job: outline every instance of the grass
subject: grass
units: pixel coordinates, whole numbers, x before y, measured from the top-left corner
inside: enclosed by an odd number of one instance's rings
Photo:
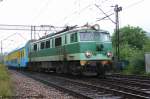
[[[1,64],[0,65],[0,96],[12,96],[13,95],[13,91],[12,88],[13,90],[12,85],[10,78],[10,76],[5,66]]]
[[[142,75],[147,76],[149,76],[150,78],[150,73],[145,73]]]
[[[134,75],[145,76],[149,76],[150,78],[150,73],[146,73],[146,71],[142,70],[141,71],[134,68],[132,67],[134,66],[129,66],[125,68],[123,69],[125,70],[121,71],[121,74],[126,75]]]

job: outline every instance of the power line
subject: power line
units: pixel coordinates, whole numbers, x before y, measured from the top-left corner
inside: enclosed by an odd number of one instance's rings
[[[28,39],[24,37],[24,36],[19,33],[17,33],[19,36],[25,40],[26,40]]]
[[[140,0],[138,1],[133,3],[125,7],[124,6],[124,10],[128,9],[139,4],[145,0]]]
[[[27,31],[31,31],[31,29],[16,29],[4,28],[0,28],[0,30],[16,30]],[[41,30],[37,29],[39,30],[36,29],[35,31],[52,31],[50,30]]]
[[[45,2],[44,6],[40,9],[38,14],[34,17],[34,21],[44,12],[47,7],[48,7],[49,3],[50,0],[49,0],[45,1]],[[50,1],[52,2],[53,0]]]
[[[4,24],[0,24],[0,26],[14,26],[27,27],[31,27],[31,25],[16,25]]]
[[[1,54],[3,54],[3,41],[6,40],[11,37],[17,34],[15,33],[13,34],[8,36],[0,41],[1,43]]]
[[[1,40],[6,40],[11,37],[17,34],[18,33],[14,33],[10,35],[3,39]]]
[[[16,26],[20,27],[18,26],[23,27],[29,27],[33,26],[38,27],[52,27],[59,28],[63,28],[65,27],[61,27],[50,25],[18,25],[14,24],[16,25],[8,24],[0,24],[0,26]]]
[[[75,14],[78,14],[79,11],[80,13],[88,9],[89,7],[94,6],[94,3],[90,4],[79,10],[74,11],[72,14],[68,15],[63,19],[66,20],[69,18],[71,18],[69,17]],[[74,19],[70,19],[68,22],[67,20],[67,24],[70,20],[72,20]],[[103,3],[106,1],[107,1],[109,0],[104,0]],[[110,12],[110,11],[111,10],[107,11]]]
[[[100,18],[96,21],[100,21],[105,19],[111,16],[111,15],[115,15],[114,14],[113,12],[112,14],[110,14],[102,18]]]
[[[92,4],[90,4],[88,5],[83,8],[79,10],[77,10],[72,13],[68,15],[64,18],[64,21],[68,19],[69,18],[71,17],[69,16],[72,16],[78,13],[79,11],[80,13],[86,10],[90,7],[94,5]],[[68,20],[67,23],[69,22]]]
[[[30,31],[30,29],[16,29],[4,28],[0,28],[0,30],[19,30],[26,31]]]
[[[31,31],[31,27],[35,27],[36,28],[35,31],[51,31],[51,28],[63,28],[65,27],[61,27],[49,25],[42,25],[38,26],[32,25],[34,26],[30,25],[16,25],[4,24],[0,24],[0,30],[16,30],[27,31]],[[49,30],[48,28],[46,29],[43,27],[49,27]],[[44,29],[41,29],[42,28]]]
[[[109,17],[110,16],[106,14],[99,6],[95,4],[96,7],[103,12],[103,13],[112,23],[117,24]]]

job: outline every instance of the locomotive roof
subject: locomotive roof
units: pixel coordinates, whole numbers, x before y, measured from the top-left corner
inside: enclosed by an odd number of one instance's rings
[[[70,30],[64,32],[58,33],[54,33],[46,35],[45,37],[31,42],[32,43],[36,43],[40,41],[46,40],[50,38],[62,35],[69,33],[78,32],[88,32],[86,31],[92,32],[96,32],[94,31],[101,32],[105,32],[109,34],[109,32],[105,30],[100,29],[98,30],[93,29],[89,28],[88,29],[86,28],[78,28]]]

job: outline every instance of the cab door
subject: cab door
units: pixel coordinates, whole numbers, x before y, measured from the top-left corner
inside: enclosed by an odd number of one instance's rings
[[[57,53],[58,59],[55,60],[62,61],[62,53],[63,55],[62,50],[62,37],[60,36],[61,37],[56,37],[55,40],[55,48],[57,52],[56,55]]]

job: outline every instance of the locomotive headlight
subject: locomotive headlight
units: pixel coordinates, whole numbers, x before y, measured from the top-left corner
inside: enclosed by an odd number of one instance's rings
[[[107,56],[110,57],[114,56],[113,55],[112,52],[107,52]]]
[[[89,58],[92,56],[92,52],[88,51],[86,51],[85,54],[86,57]]]

